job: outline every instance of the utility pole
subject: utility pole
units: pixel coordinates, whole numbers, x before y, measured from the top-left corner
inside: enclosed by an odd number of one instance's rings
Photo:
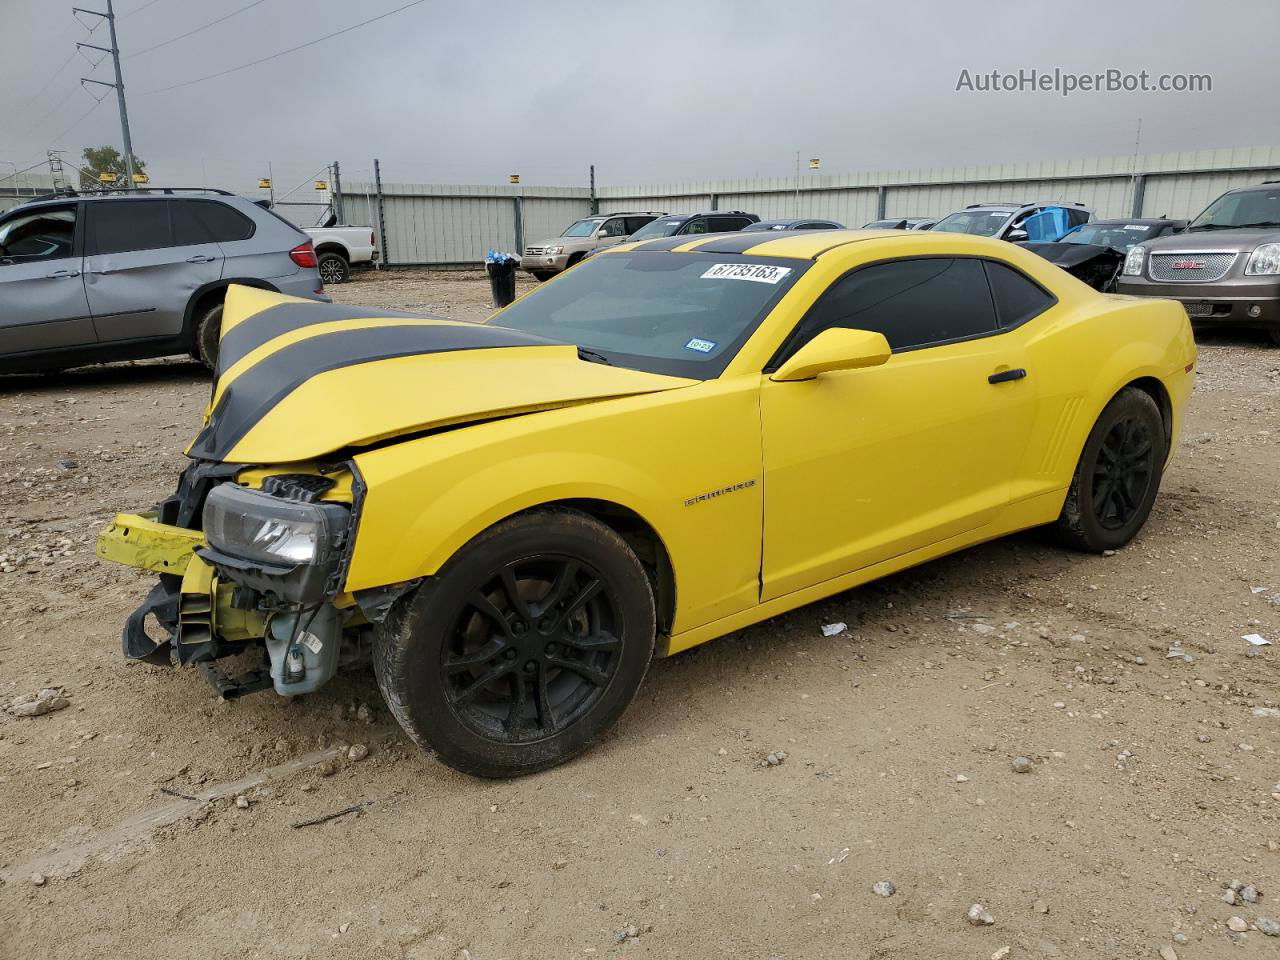
[[[375,157],[373,164],[377,202],[378,225],[381,242],[381,266],[389,266],[389,254],[385,221],[385,211],[379,160]]]
[[[331,196],[333,212],[337,220],[337,226],[345,225],[345,213],[342,192],[339,160],[334,160],[331,166],[332,171]]]
[[[593,215],[598,213],[598,202],[596,190],[595,167],[592,163],[589,168],[590,194],[590,211]]]
[[[133,155],[123,79],[122,75],[113,6],[113,0],[106,0],[106,13],[74,7],[72,13],[81,13],[106,19],[109,29],[110,49],[100,47],[85,43],[76,43],[77,49],[85,47],[107,53],[114,59],[115,84],[81,77],[81,83],[91,83],[114,88],[117,94],[122,134],[124,158],[127,180],[127,186],[132,187],[134,174]]]

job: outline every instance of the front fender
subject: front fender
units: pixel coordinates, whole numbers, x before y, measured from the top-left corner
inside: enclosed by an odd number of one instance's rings
[[[564,500],[595,500],[617,505],[642,518],[660,538],[671,562],[676,588],[675,630],[688,629],[747,608],[758,600],[763,507],[757,377],[711,382],[689,388],[604,401],[470,425],[379,447],[354,457],[366,489],[345,589],[352,592],[435,575],[458,550],[483,530],[522,510]]]

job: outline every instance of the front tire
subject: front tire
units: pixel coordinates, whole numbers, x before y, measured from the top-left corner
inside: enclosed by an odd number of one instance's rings
[[[374,636],[374,671],[389,708],[411,738],[458,771],[484,777],[518,776],[554,767],[583,751],[619,718],[639,689],[654,650],[656,621],[653,590],[639,559],[616,531],[575,510],[552,509],[524,512],[489,529],[464,546],[437,575],[400,603]]]
[[[1135,387],[1125,387],[1108,403],[1094,426],[1084,446],[1061,513],[1054,527],[1057,538],[1067,546],[1092,553],[1118,549],[1130,542],[1146,522],[1157,495],[1168,447],[1163,417],[1149,393]]]
[[[334,285],[347,282],[350,278],[350,266],[346,258],[335,252],[323,252],[318,256],[317,267],[321,280],[327,285]]]
[[[196,325],[196,358],[211,372],[216,370],[219,348],[223,310],[223,304],[218,303],[205,311],[199,318]]]

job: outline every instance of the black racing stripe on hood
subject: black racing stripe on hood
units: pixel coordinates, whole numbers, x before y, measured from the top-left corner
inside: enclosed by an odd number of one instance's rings
[[[695,248],[700,253],[739,254],[745,254],[750,248],[762,245],[776,239],[780,239],[779,234],[783,237],[789,235],[780,231],[753,231],[746,233],[731,233],[720,236]]]
[[[690,235],[684,235],[672,236],[650,240],[638,241],[634,251],[655,252],[669,252],[680,246],[701,240],[710,235],[704,234],[696,234]]]
[[[475,324],[444,325],[426,324],[419,326],[376,327],[335,332],[298,341],[271,354],[234,379],[224,391],[205,426],[187,454],[194,459],[223,460],[243,437],[288,394],[316,375],[339,368],[400,357],[486,348],[562,345],[552,341],[506,328]]]
[[[340,304],[315,303],[284,303],[267,308],[244,319],[221,337],[216,374],[221,375],[233,365],[254,350],[282,334],[313,325],[344,320],[397,318],[413,316],[399,311],[371,310]]]

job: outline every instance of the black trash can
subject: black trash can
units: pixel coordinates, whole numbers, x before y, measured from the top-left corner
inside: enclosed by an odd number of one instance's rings
[[[517,262],[515,257],[505,254],[497,254],[486,259],[486,270],[490,282],[493,307],[500,308],[509,305],[515,298],[515,286]]]

